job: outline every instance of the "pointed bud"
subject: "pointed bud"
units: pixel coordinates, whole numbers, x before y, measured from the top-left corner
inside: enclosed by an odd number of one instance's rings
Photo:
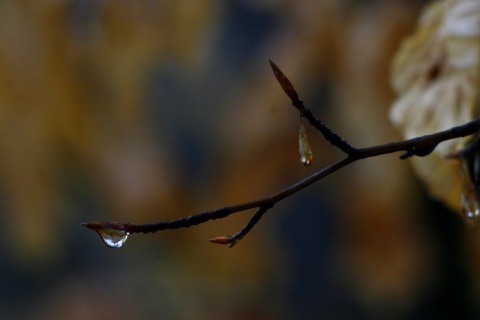
[[[269,59],[269,62],[275,76],[277,80],[286,94],[287,94],[292,101],[293,102],[299,101],[300,100],[298,94],[289,80],[280,69],[273,61]]]
[[[231,241],[231,237],[229,236],[220,236],[218,237],[217,237],[209,239],[210,242],[213,243],[225,245],[229,245],[230,241]]]

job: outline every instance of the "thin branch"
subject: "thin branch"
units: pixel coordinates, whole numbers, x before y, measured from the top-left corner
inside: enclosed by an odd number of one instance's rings
[[[131,233],[151,233],[164,230],[171,229],[187,228],[213,220],[224,218],[232,214],[254,208],[263,207],[269,208],[280,201],[332,173],[342,168],[355,160],[346,156],[345,158],[311,175],[304,179],[281,191],[268,197],[236,205],[220,208],[214,210],[203,212],[177,219],[164,221],[148,224],[135,224],[115,222],[96,222],[82,223],[81,225],[94,230],[98,231],[103,223],[109,230],[119,230]]]
[[[253,201],[199,213],[178,219],[158,222],[150,224],[136,224],[113,222],[95,222],[83,223],[82,225],[94,230],[104,239],[105,234],[119,238],[124,237],[122,244],[130,233],[149,233],[169,229],[187,228],[212,220],[224,218],[234,213],[254,208],[259,208],[243,228],[233,236],[227,236],[212,238],[210,242],[225,244],[231,247],[244,237],[256,224],[267,211],[279,202],[325,177],[358,160],[401,151],[406,152],[399,157],[405,159],[412,156],[425,156],[431,153],[436,147],[441,142],[474,134],[480,130],[480,119],[474,120],[463,125],[451,128],[447,130],[403,141],[395,142],[364,148],[357,148],[352,146],[317,119],[310,110],[304,106],[292,84],[279,68],[270,59],[270,64],[275,75],[283,89],[292,101],[292,103],[306,119],[322,133],[329,142],[347,154],[344,158],[332,164],[275,194]],[[121,245],[111,246],[118,247]]]

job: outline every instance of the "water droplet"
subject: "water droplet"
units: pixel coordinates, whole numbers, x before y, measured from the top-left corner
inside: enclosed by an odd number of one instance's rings
[[[461,190],[461,205],[464,216],[469,220],[471,220],[475,223],[477,219],[480,215],[480,207],[475,186],[472,181],[471,174],[469,168],[469,162],[466,157],[461,159],[461,164],[460,168],[461,176],[461,181],[462,185]]]
[[[123,246],[123,245],[126,241],[129,235],[129,233],[124,231],[118,230],[104,230],[102,231],[97,231],[103,242],[108,246],[112,248],[119,248]]]
[[[128,238],[130,233],[120,228],[123,228],[123,224],[108,222],[92,222],[90,223],[83,223],[82,225],[93,230],[97,232],[101,239],[104,244],[111,248],[121,248]]]
[[[311,149],[310,146],[307,135],[306,130],[301,119],[300,118],[299,137],[299,146],[300,162],[304,165],[306,166],[310,165],[313,159],[313,154]]]

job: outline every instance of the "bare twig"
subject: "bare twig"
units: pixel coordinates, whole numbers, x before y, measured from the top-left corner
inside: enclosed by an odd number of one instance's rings
[[[283,89],[290,98],[292,103],[309,122],[322,133],[326,140],[344,152],[346,156],[342,159],[332,164],[277,193],[267,197],[241,204],[221,208],[192,215],[178,219],[147,224],[136,224],[112,222],[97,222],[83,223],[82,225],[92,229],[101,235],[108,232],[115,233],[121,232],[126,235],[133,233],[148,233],[168,229],[188,228],[212,220],[224,218],[234,213],[254,208],[259,208],[241,231],[232,236],[223,236],[210,239],[211,242],[225,244],[231,247],[244,237],[270,208],[287,197],[305,188],[323,178],[358,160],[401,151],[406,152],[399,157],[405,159],[411,156],[425,156],[431,153],[439,143],[444,141],[467,136],[477,133],[480,129],[480,119],[443,131],[403,141],[395,142],[364,148],[357,148],[352,146],[315,117],[311,111],[305,107],[298,94],[289,80],[278,67],[275,63],[270,60],[270,64],[275,75]]]

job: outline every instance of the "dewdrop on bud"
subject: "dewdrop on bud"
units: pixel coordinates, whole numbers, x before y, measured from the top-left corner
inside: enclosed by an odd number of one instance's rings
[[[82,223],[81,225],[91,229],[95,231],[100,237],[103,243],[107,246],[111,248],[121,248],[128,238],[130,233],[120,228],[118,223],[102,222],[92,222],[90,223]]]

